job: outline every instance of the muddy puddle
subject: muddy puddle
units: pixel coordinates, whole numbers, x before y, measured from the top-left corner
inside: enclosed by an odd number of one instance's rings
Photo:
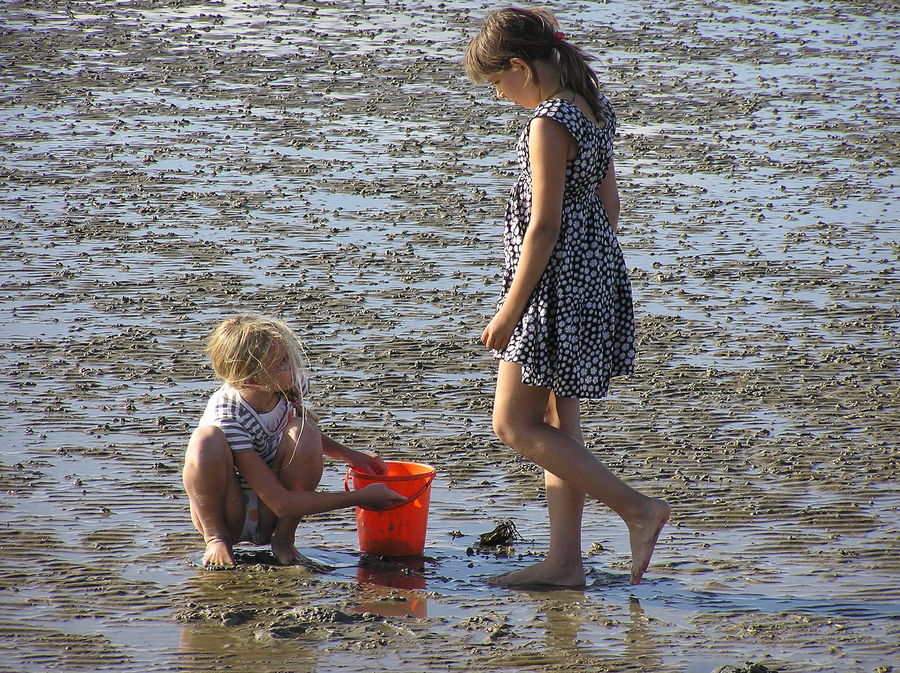
[[[627,586],[628,544],[617,518],[598,505],[588,506],[584,538],[590,585],[583,591],[514,591],[490,589],[485,578],[540,558],[549,542],[540,474],[496,443],[489,422],[494,366],[477,341],[496,295],[502,206],[513,175],[513,142],[524,115],[466,83],[460,51],[488,5],[473,1],[212,2],[124,0],[117,2],[8,2],[0,8],[0,478],[0,669],[12,671],[638,671],[703,673],[752,661],[779,672],[884,671],[896,665],[900,640],[897,354],[898,305],[897,124],[900,58],[896,9],[890,2],[553,2],[568,35],[600,57],[601,80],[618,113],[617,170],[623,202],[621,240],[632,274],[640,339],[638,371],[584,411],[586,440],[610,467],[643,491],[666,497],[675,508],[644,584]],[[358,558],[352,511],[317,516],[300,527],[300,550],[336,568],[327,574],[269,566],[266,555],[249,553],[235,572],[210,572],[191,565],[199,549],[179,479],[184,444],[214,384],[202,353],[203,339],[218,318],[246,308],[281,315],[302,334],[309,349],[317,408],[329,433],[347,444],[437,466],[425,559],[405,564]],[[478,536],[510,518],[525,539],[497,552],[473,550]],[[340,489],[344,472],[332,464],[323,487]]]

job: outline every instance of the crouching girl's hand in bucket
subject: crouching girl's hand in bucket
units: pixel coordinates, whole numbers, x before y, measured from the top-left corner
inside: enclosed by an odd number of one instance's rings
[[[383,459],[377,454],[373,454],[347,449],[343,458],[348,465],[356,471],[364,474],[377,475],[382,475],[388,472],[388,468]]]
[[[387,487],[385,484],[375,483],[353,492],[355,497],[357,506],[375,509],[382,509],[394,504],[404,501],[406,498]]]

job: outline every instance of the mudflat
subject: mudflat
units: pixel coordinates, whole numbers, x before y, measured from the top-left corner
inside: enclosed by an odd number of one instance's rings
[[[778,672],[889,671],[898,656],[898,265],[897,173],[898,21],[893,3],[719,2],[554,3],[566,35],[589,51],[618,117],[616,167],[623,204],[620,240],[631,271],[640,341],[637,373],[614,382],[609,399],[583,405],[586,441],[613,470],[646,493],[666,498],[675,509],[642,585],[628,586],[628,537],[617,517],[595,502],[587,507],[584,542],[590,585],[579,591],[497,590],[486,578],[535,561],[547,548],[541,474],[495,441],[489,426],[495,365],[477,341],[496,298],[503,206],[515,173],[513,145],[527,116],[465,81],[460,55],[488,6],[472,1],[213,2],[125,0],[82,3],[15,2],[0,7],[0,486],[0,669],[14,671],[519,671],[707,671],[751,662]],[[316,408],[328,432],[350,446],[436,466],[425,558],[401,562],[358,557],[352,510],[313,517],[298,531],[300,551],[336,567],[328,574],[274,566],[264,550],[247,550],[235,571],[213,572],[194,566],[201,549],[179,481],[183,447],[215,383],[203,353],[203,340],[220,317],[248,309],[288,320],[307,343]],[[489,548],[477,546],[481,535],[510,520],[522,538]],[[331,465],[322,488],[341,489],[344,472]]]

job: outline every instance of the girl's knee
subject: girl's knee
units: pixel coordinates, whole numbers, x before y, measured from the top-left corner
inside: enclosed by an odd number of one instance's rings
[[[286,430],[279,451],[282,457],[288,458],[292,457],[308,460],[321,459],[323,449],[321,432],[313,421],[307,420],[294,419]]]
[[[205,467],[211,464],[231,464],[232,460],[231,450],[221,430],[214,426],[201,426],[194,430],[188,444],[185,456],[186,467],[192,465]]]
[[[321,442],[305,442],[301,440],[300,442],[294,442],[285,447],[281,453],[279,464],[281,471],[293,468],[303,470],[310,466],[321,466],[324,462]]]
[[[492,419],[492,427],[495,434],[500,441],[506,445],[515,449],[520,448],[523,432],[521,423],[513,418],[507,415],[495,413]]]
[[[281,483],[291,490],[314,490],[321,480],[324,464],[322,439],[321,433],[315,423],[308,420],[301,425],[298,421],[289,426],[279,449],[278,465],[277,469]]]

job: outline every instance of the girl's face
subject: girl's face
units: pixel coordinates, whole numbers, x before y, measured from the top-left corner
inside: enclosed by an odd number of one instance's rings
[[[525,108],[533,108],[541,102],[540,92],[529,75],[528,65],[518,59],[512,59],[510,67],[505,70],[496,73],[489,78],[495,89],[498,99],[506,99]]]
[[[270,346],[266,360],[263,387],[275,392],[282,392],[290,390],[294,384],[293,378],[294,374],[292,365],[286,349],[283,343],[275,342]]]

